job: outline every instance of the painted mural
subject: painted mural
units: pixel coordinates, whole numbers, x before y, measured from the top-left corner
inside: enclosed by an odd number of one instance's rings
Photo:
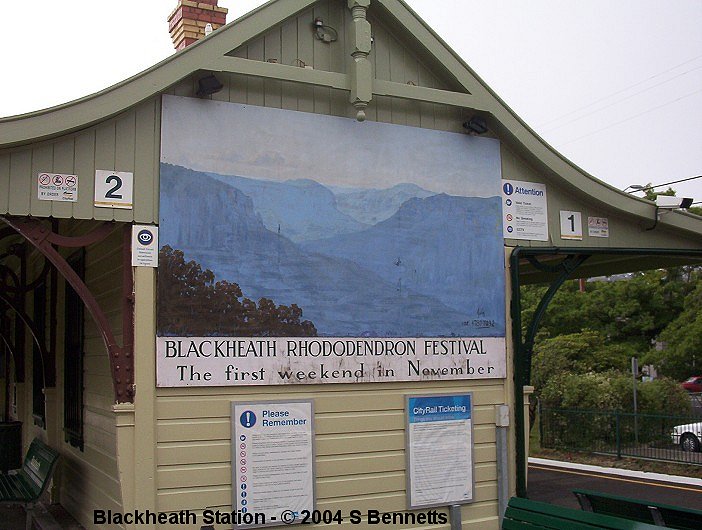
[[[504,337],[505,328],[503,251],[501,224],[499,143],[495,140],[437,131],[241,105],[166,96],[163,105],[162,161],[160,171],[160,244],[158,334],[162,336],[266,336],[403,337]]]

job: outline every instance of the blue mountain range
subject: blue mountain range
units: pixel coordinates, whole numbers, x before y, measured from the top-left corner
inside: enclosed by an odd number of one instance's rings
[[[296,304],[303,309],[303,319],[312,320],[321,336],[504,336],[504,273],[499,198],[481,199],[440,195],[408,199],[387,219],[371,227],[338,210],[335,194],[315,181],[268,182],[240,177],[218,176],[161,163],[160,244],[173,246],[215,273],[217,278],[238,283],[246,297],[256,300],[264,296],[279,304]],[[287,204],[294,212],[283,212]],[[261,204],[275,204],[266,210]]]

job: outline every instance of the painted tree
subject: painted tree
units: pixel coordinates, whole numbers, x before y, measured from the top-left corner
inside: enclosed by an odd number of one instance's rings
[[[203,270],[200,264],[193,260],[186,261],[183,252],[166,245],[159,250],[158,300],[158,334],[165,336],[317,336],[317,330],[311,321],[302,319],[303,310],[294,303],[289,306],[277,305],[270,299],[262,298],[257,302],[245,297],[239,285],[225,280],[215,281],[215,274],[209,269]]]

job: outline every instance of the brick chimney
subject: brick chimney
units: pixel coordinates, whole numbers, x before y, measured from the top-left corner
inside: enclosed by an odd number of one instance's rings
[[[210,23],[214,31],[226,23],[227,8],[217,7],[218,0],[201,0],[197,1],[185,0],[178,0],[177,6],[168,17],[169,31],[176,50],[181,50],[205,36],[205,26]]]

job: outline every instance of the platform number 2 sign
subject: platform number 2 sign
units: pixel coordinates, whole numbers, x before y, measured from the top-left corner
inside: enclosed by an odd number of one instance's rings
[[[581,212],[569,211],[560,211],[560,216],[561,238],[566,239],[583,240],[582,219]]]
[[[107,170],[96,170],[95,175],[95,195],[94,206],[101,207],[129,209],[133,209],[133,173]]]

